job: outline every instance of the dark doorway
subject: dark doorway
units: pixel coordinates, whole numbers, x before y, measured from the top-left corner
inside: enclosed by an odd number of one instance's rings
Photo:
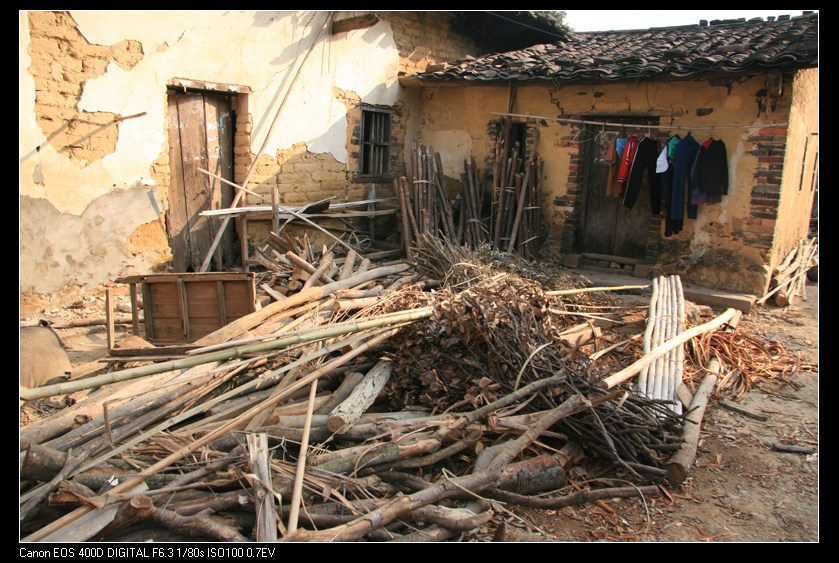
[[[211,246],[220,222],[213,218],[200,216],[201,211],[230,207],[233,199],[233,188],[217,179],[200,172],[199,167],[233,182],[234,102],[234,95],[207,91],[170,91],[168,97],[168,119],[171,179],[168,199],[167,228],[173,255],[173,268],[178,272],[198,271]],[[220,271],[233,264],[238,243],[234,229],[228,227],[214,254],[210,269]]]
[[[645,259],[652,215],[649,182],[646,174],[637,200],[631,209],[624,206],[622,197],[608,196],[606,192],[608,169],[605,157],[609,143],[620,133],[595,125],[586,125],[581,134],[584,144],[584,164],[585,176],[581,226],[577,238],[579,251],[637,259]],[[624,137],[630,134],[655,136],[656,130],[648,131],[643,125],[659,123],[657,121],[625,118],[618,121],[627,123],[619,136]],[[601,119],[602,121],[615,122],[615,117]],[[586,118],[600,122],[601,118]]]

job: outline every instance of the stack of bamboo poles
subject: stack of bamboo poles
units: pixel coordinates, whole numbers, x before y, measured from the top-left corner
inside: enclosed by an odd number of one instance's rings
[[[806,301],[806,275],[810,268],[818,265],[818,238],[800,240],[795,248],[789,253],[781,264],[775,268],[768,292],[756,302],[761,305],[774,296],[773,302],[780,307],[790,305],[795,297],[800,297]]]
[[[652,293],[643,341],[643,350],[645,355],[655,348],[677,337],[684,331],[686,322],[685,303],[682,285],[679,276],[663,276],[653,279]],[[651,366],[642,369],[636,390],[638,394],[657,400],[673,401],[671,407],[677,414],[681,414],[681,404],[677,399],[677,391],[682,382],[684,370],[684,346],[680,345],[661,356],[657,357]]]
[[[430,147],[415,144],[413,149],[412,180],[402,177],[394,181],[394,187],[399,197],[402,215],[403,244],[407,256],[413,258],[414,248],[422,245],[422,240],[428,236],[447,240],[457,245],[464,244],[471,248],[476,248],[486,240],[486,234],[481,213],[483,202],[483,192],[474,158],[464,162],[464,172],[461,176],[464,191],[459,197],[461,205],[457,211],[452,202],[443,170],[441,154]]]
[[[460,174],[463,187],[457,233],[455,242],[466,244],[469,248],[476,249],[487,241],[488,234],[486,230],[482,213],[483,207],[484,191],[480,181],[478,171],[474,157],[469,160],[464,160],[464,173]]]
[[[538,136],[534,138],[529,156],[525,162],[518,144],[511,146],[510,137],[510,123],[506,122],[498,141],[496,148],[493,200],[492,240],[494,248],[519,255],[529,260],[535,258],[539,234],[542,164],[536,152]]]
[[[441,156],[430,147],[415,145],[413,150],[412,181],[404,177],[394,181],[394,187],[399,197],[402,213],[403,244],[406,255],[413,260],[414,248],[421,245],[421,240],[428,235],[475,249],[485,243],[490,243],[497,250],[515,254],[528,260],[535,259],[539,241],[542,164],[535,149],[538,137],[534,138],[529,156],[525,159],[517,145],[511,145],[508,123],[496,146],[496,161],[492,208],[484,213],[484,191],[479,170],[473,156],[464,161],[464,171],[461,175],[462,193],[458,195],[460,206],[452,204],[443,172]]]

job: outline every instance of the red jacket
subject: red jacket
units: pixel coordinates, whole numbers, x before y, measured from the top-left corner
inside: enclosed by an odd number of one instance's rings
[[[617,182],[622,185],[624,189],[628,181],[632,165],[639,142],[638,138],[634,135],[629,135],[621,160]]]

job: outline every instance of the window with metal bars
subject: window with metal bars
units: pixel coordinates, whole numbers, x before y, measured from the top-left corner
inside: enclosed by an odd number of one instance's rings
[[[366,176],[383,176],[389,174],[390,164],[391,116],[388,112],[367,109],[363,109],[362,114],[360,174]]]

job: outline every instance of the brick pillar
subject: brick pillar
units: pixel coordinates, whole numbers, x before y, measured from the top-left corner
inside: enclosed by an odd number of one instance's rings
[[[744,241],[747,245],[767,250],[772,248],[780,198],[787,133],[787,127],[771,127],[762,129],[748,138],[747,145],[748,153],[757,157],[757,164],[752,185],[750,204],[750,214],[743,228]]]

